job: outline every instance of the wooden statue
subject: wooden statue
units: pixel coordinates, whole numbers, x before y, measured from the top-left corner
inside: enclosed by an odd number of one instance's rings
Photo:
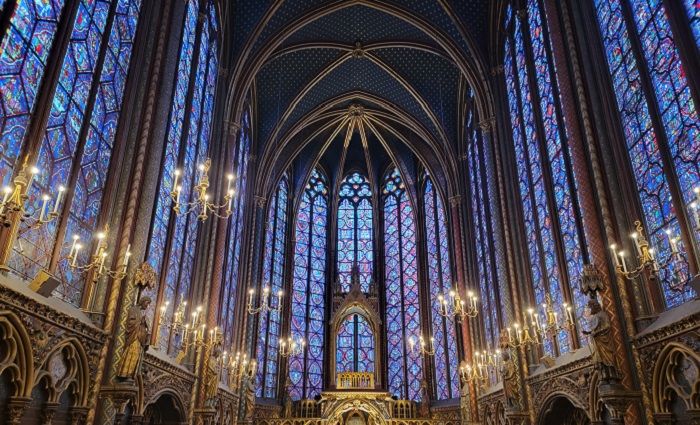
[[[217,366],[221,352],[220,348],[218,346],[213,348],[208,362],[206,372],[205,370],[204,382],[205,404],[208,406],[214,406],[216,400],[218,388],[218,377]]]
[[[588,303],[590,314],[589,322],[591,326],[589,330],[584,330],[583,333],[590,336],[590,346],[593,362],[601,375],[601,381],[617,380],[618,377],[616,369],[617,368],[613,349],[614,344],[611,332],[610,322],[607,314],[603,309],[596,297],[592,297]]]
[[[254,376],[248,376],[247,380],[245,396],[245,420],[252,420],[255,407],[255,380]]]
[[[140,369],[143,356],[147,349],[149,337],[150,337],[148,324],[145,316],[145,312],[151,303],[151,299],[147,296],[140,297],[138,302],[129,309],[126,324],[126,339],[125,352],[118,369],[116,376],[121,380],[134,380],[140,373]]]
[[[427,381],[424,377],[421,382],[420,392],[421,394],[421,401],[419,407],[419,414],[421,418],[426,418],[430,417],[430,394],[429,394]]]
[[[502,354],[501,374],[503,382],[503,387],[504,393],[508,407],[514,409],[520,409],[520,398],[518,389],[517,374],[516,368],[514,363],[510,357],[510,353],[507,351],[502,351],[501,356]]]
[[[288,376],[285,383],[284,403],[283,418],[291,418],[292,416],[293,404],[291,396],[292,384],[290,377]]]

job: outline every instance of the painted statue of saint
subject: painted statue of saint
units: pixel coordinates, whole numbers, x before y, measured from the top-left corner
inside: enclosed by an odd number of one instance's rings
[[[126,338],[125,353],[119,366],[117,373],[117,377],[122,380],[135,379],[140,372],[142,358],[148,346],[149,335],[149,328],[146,320],[145,313],[152,300],[149,297],[145,296],[139,299],[137,303],[130,308],[128,312],[126,324]]]
[[[611,328],[608,316],[596,298],[591,298],[588,303],[588,307],[590,312],[590,329],[582,332],[590,337],[590,346],[592,353],[593,362],[600,371],[602,380],[608,380],[617,378],[615,357],[613,350],[614,344],[611,332]]]

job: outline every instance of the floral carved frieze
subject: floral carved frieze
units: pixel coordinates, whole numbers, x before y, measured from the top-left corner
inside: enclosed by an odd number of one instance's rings
[[[189,405],[189,401],[195,384],[195,376],[191,373],[179,367],[147,353],[144,357],[143,374],[143,392],[144,408],[150,403],[154,402],[163,392],[167,391],[175,395],[186,410]]]

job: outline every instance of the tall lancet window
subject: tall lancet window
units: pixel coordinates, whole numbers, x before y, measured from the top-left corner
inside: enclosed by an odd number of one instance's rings
[[[383,195],[385,262],[386,312],[388,383],[389,392],[401,399],[420,400],[421,396],[420,389],[423,376],[422,356],[418,350],[412,352],[408,341],[411,337],[417,344],[422,333],[420,327],[420,310],[417,269],[416,234],[414,211],[398,169],[394,168],[384,177]]]
[[[189,298],[197,245],[197,237],[199,222],[195,214],[177,215],[173,210],[171,195],[173,189],[175,170],[179,169],[181,174],[178,181],[181,202],[193,202],[195,194],[193,190],[198,175],[197,166],[207,160],[211,122],[218,69],[218,27],[214,2],[210,1],[205,4],[206,17],[198,26],[199,2],[195,0],[188,0],[186,4],[176,77],[174,86],[161,169],[161,177],[155,203],[147,260],[156,271],[160,279],[158,288],[154,288],[155,294],[150,294],[160,306],[162,300],[170,300],[168,315],[184,300]],[[176,334],[163,325],[157,343],[171,354],[175,353]],[[191,103],[187,105],[187,96],[191,94]],[[198,44],[196,34],[201,27]],[[148,317],[153,317],[154,312],[152,308]]]
[[[502,308],[498,295],[497,286],[498,282],[497,257],[493,235],[493,205],[492,198],[493,194],[489,192],[488,182],[493,172],[487,151],[489,147],[485,145],[489,140],[482,138],[475,122],[475,112],[473,108],[473,96],[470,92],[468,100],[467,120],[465,124],[467,153],[470,188],[470,201],[473,223],[473,242],[475,247],[480,297],[483,306],[482,310],[484,314],[479,316],[484,326],[484,333],[485,341],[489,349],[496,349],[499,345],[500,328],[499,323],[499,314]]]
[[[357,172],[353,172],[344,179],[340,187],[338,217],[337,266],[341,288],[345,293],[350,290],[352,266],[356,263],[359,268],[361,286],[363,291],[367,292],[372,279],[373,267],[373,216],[370,184],[365,177]]]
[[[238,284],[239,262],[240,258],[243,222],[245,207],[247,172],[247,167],[250,149],[251,137],[250,112],[246,111],[243,116],[241,128],[238,137],[238,142],[232,149],[232,158],[234,166],[234,197],[232,213],[228,220],[226,256],[222,289],[220,301],[220,323],[222,324],[225,347],[231,347],[235,323],[236,288]]]
[[[374,334],[370,323],[367,318],[360,314],[349,314],[341,323],[336,334],[336,372],[374,372],[375,351]]]
[[[270,288],[270,294],[276,294],[283,289],[284,279],[286,234],[288,207],[288,183],[285,175],[281,180],[274,195],[270,198],[266,230],[261,285]],[[257,331],[257,362],[258,366],[256,391],[258,397],[276,398],[278,386],[279,342],[281,329],[280,314],[276,309],[260,315]],[[277,307],[277,297],[270,296],[273,307]]]
[[[678,246],[682,256],[693,255],[688,243],[694,238],[700,244],[700,215],[693,210],[700,209],[700,195],[693,192],[700,189],[700,120],[697,109],[698,93],[693,94],[686,77],[687,71],[698,72],[689,68],[675,42],[682,38],[675,34],[669,21],[669,16],[687,16],[690,20],[675,27],[684,30],[689,22],[697,44],[700,30],[698,1],[684,1],[687,9],[678,14],[666,9],[682,7],[682,2],[595,0],[595,6],[604,50],[618,107],[625,140],[651,244],[656,249],[658,262],[666,263],[673,252],[669,237],[684,236]],[[675,284],[670,273],[688,274],[687,267],[678,262],[678,267],[671,266],[662,270],[664,296],[667,307],[674,307],[695,297],[691,287]]]
[[[447,292],[453,287],[452,283],[447,225],[444,204],[430,177],[427,176],[424,189],[424,207],[426,231],[428,270],[428,283],[430,290],[431,316],[432,334],[435,339],[435,346],[434,367],[437,398],[441,400],[459,397],[458,359],[455,323],[439,314],[440,304],[438,297]]]
[[[70,246],[73,234],[79,235],[88,245],[92,234],[104,219],[100,216],[105,185],[119,125],[120,115],[142,0],[113,0],[79,1],[66,6],[63,0],[47,1],[21,1],[5,3],[4,16],[10,17],[0,45],[0,176],[3,184],[8,184],[21,167],[24,158],[19,158],[20,152],[39,152],[30,159],[42,172],[33,179],[29,192],[29,213],[39,215],[43,194],[51,194],[55,198],[60,186],[70,187],[58,212],[61,218],[37,230],[29,228],[29,221],[20,225],[19,237],[9,263],[10,267],[25,278],[32,278],[43,267],[58,276],[62,284],[56,291],[57,296],[74,305],[83,304],[83,280],[79,274],[72,273],[67,260],[68,249],[62,249],[62,244]],[[60,22],[69,30],[69,37],[64,49],[54,43]],[[58,66],[53,70],[45,68],[52,54]],[[36,104],[41,93],[53,93],[41,104]],[[37,137],[28,139],[30,128],[38,129]],[[83,264],[89,255],[86,250],[79,260]]]
[[[323,367],[326,272],[327,239],[328,187],[325,177],[317,170],[313,170],[303,194],[296,219],[291,332],[294,339],[304,338],[307,344],[304,353],[289,358],[289,375],[292,386],[290,395],[293,399],[312,398],[321,393],[323,379]]]
[[[507,25],[509,33],[505,43],[504,65],[519,183],[525,226],[534,296],[533,307],[540,308],[548,297],[556,307],[573,300],[578,317],[583,317],[586,297],[580,294],[578,283],[582,273],[585,244],[583,237],[575,183],[557,85],[557,76],[549,42],[546,24],[542,18],[540,0],[528,0],[525,18],[514,18],[509,8]],[[548,355],[557,355],[571,350],[572,342],[566,331],[560,331],[554,343],[549,339],[543,346]]]

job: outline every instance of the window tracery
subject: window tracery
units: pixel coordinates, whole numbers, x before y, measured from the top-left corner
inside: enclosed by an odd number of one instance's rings
[[[660,263],[666,263],[672,254],[672,247],[666,232],[676,235],[684,234],[700,242],[700,227],[700,223],[692,223],[692,204],[695,200],[694,188],[700,184],[700,125],[695,98],[691,92],[683,63],[669,20],[669,12],[666,8],[673,5],[662,2],[642,0],[620,1],[605,1],[595,0],[595,11],[622,126],[650,242]],[[688,274],[687,266],[677,263],[662,270],[663,290],[666,306],[672,308],[692,299],[695,294],[690,287],[678,287],[670,277],[670,273]],[[684,1],[689,22],[697,44],[699,30],[697,1]],[[686,229],[679,221],[678,216],[687,213],[690,228]],[[686,255],[691,255],[686,244],[679,244],[679,249]]]
[[[290,396],[295,400],[314,397],[320,393],[323,383],[323,371],[326,270],[327,241],[328,185],[324,175],[314,168],[305,188],[296,218],[293,285],[291,320],[291,333],[294,340],[304,339],[306,346],[301,354],[289,357],[289,374],[292,386]]]
[[[265,238],[261,286],[268,286],[272,294],[276,294],[284,288],[284,281],[286,233],[288,211],[288,196],[289,191],[287,177],[283,176],[274,195],[270,200]],[[259,318],[257,334],[257,363],[258,367],[256,391],[257,397],[276,398],[278,388],[279,350],[279,342],[281,335],[281,313],[277,308],[263,313]]]
[[[439,314],[440,304],[437,297],[452,289],[452,274],[448,240],[447,221],[444,204],[430,177],[426,176],[423,198],[426,228],[427,256],[429,286],[431,297],[431,313],[432,335],[435,340],[435,354],[434,358],[436,393],[438,399],[458,398],[459,394],[458,357],[456,330],[454,323]]]
[[[417,351],[410,351],[408,340],[412,337],[416,342],[422,334],[420,326],[420,310],[418,281],[416,233],[414,211],[397,167],[387,173],[384,179],[383,196],[385,264],[386,314],[388,381],[388,391],[402,399],[421,400],[420,387],[423,375],[422,355]]]
[[[558,95],[556,67],[551,52],[546,23],[542,17],[542,3],[538,0],[528,0],[522,19],[514,18],[509,8],[506,24],[509,36],[505,40],[504,68],[512,131],[528,249],[535,307],[542,305],[548,295],[557,306],[569,301],[573,303],[578,317],[583,317],[586,298],[580,292],[578,283],[582,272],[586,246],[581,229],[581,216],[578,207],[577,191],[567,141],[567,135],[561,111],[561,102]],[[572,350],[572,341],[566,330],[560,330],[555,342],[548,339],[544,344],[544,352],[549,355],[555,355]],[[585,343],[585,339],[578,338],[578,343]]]
[[[218,68],[218,27],[215,4],[209,0],[205,5],[206,18],[201,22],[201,35],[197,44],[199,4],[196,0],[187,0],[174,89],[161,168],[161,173],[151,228],[147,261],[159,275],[160,282],[155,299],[171,300],[169,309],[177,308],[180,300],[188,300],[197,246],[197,236],[199,224],[197,217],[191,214],[178,215],[173,211],[171,193],[173,189],[175,170],[180,169],[181,199],[190,202],[196,195],[193,190],[197,177],[197,164],[203,163],[208,155],[211,123]],[[159,339],[167,351],[174,355],[178,335],[166,327],[161,327]],[[155,313],[152,306],[148,314],[151,319]],[[191,106],[186,106],[187,98],[191,98]]]
[[[374,258],[373,257],[373,223],[372,194],[370,185],[365,176],[357,172],[353,172],[346,177],[340,186],[338,215],[337,262],[338,275],[341,285],[341,289],[345,292],[350,291],[351,274],[353,265],[357,263],[360,273],[360,280],[363,292],[369,291],[369,284],[372,279]]]

